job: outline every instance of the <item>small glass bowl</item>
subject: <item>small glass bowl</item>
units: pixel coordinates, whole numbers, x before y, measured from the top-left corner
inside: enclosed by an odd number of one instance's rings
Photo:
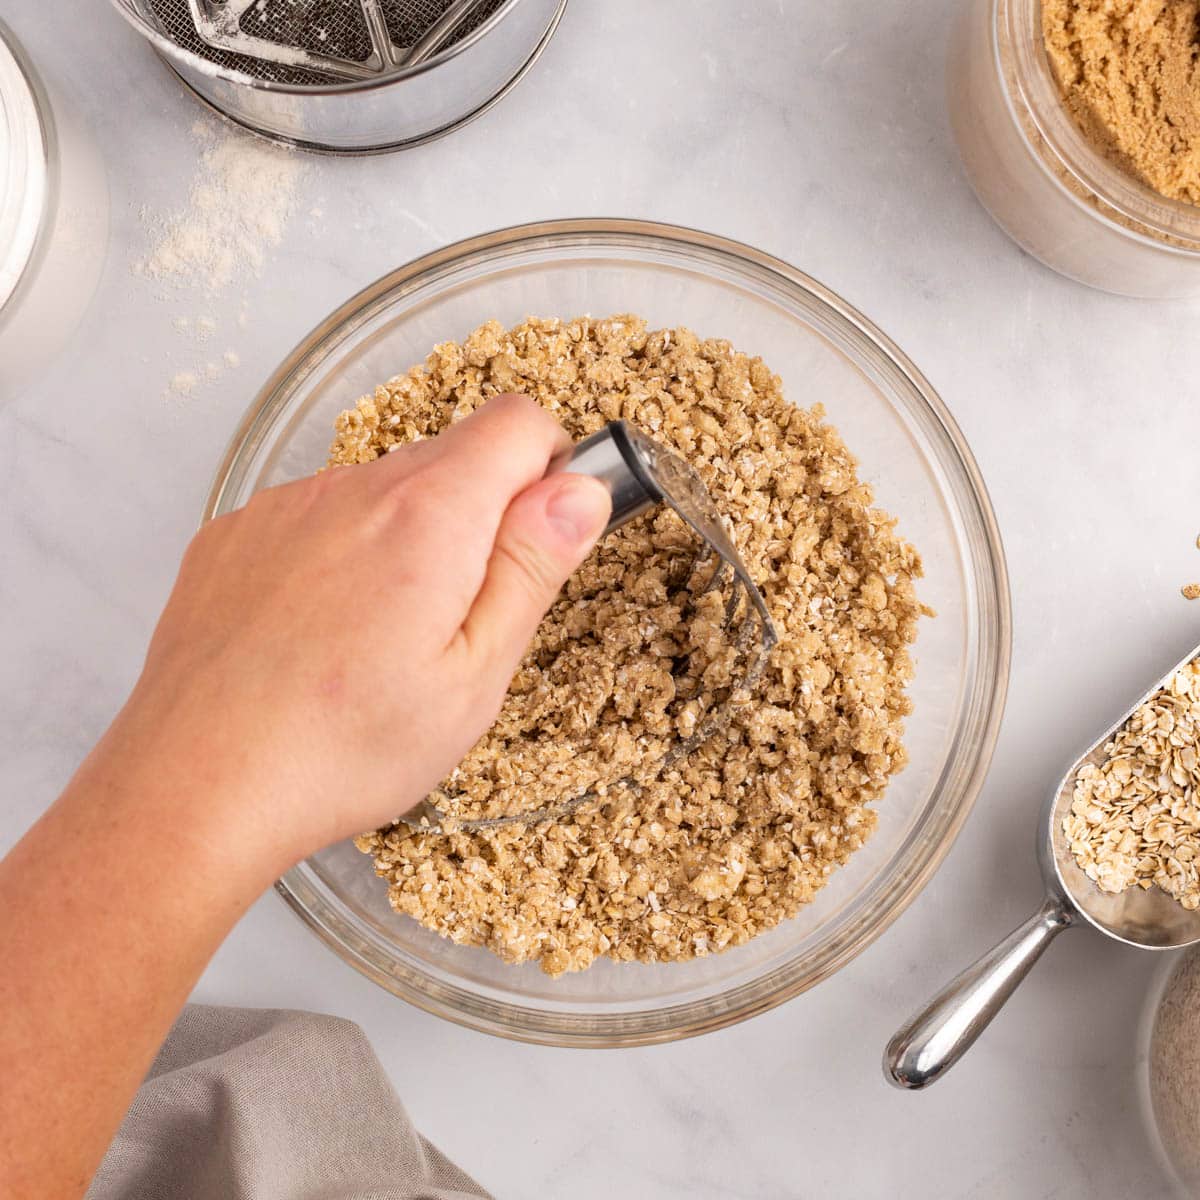
[[[0,403],[13,399],[60,355],[85,313],[99,280],[107,247],[109,199],[105,167],[75,104],[58,87],[35,71],[13,32],[0,20]]]
[[[233,439],[206,506],[205,519],[242,506],[256,489],[311,473],[325,461],[335,415],[448,339],[460,339],[489,317],[511,325],[530,315],[570,317],[636,311],[654,326],[684,325],[765,358],[798,404],[824,403],[884,505],[923,554],[927,575],[919,594],[940,614],[921,628],[906,741],[912,759],[879,806],[879,829],[799,916],[741,947],[690,962],[660,965],[600,961],[585,972],[551,980],[535,965],[509,966],[482,949],[454,945],[389,909],[384,884],[350,842],[329,847],[293,869],[277,885],[287,902],[339,955],[381,986],[429,1011],[486,1032],[540,1043],[610,1047],[666,1041],[716,1029],[769,1009],[829,976],[871,942],[898,916],[936,870],[966,817],[992,756],[1007,687],[1011,614],[1002,548],[984,485],[969,450],[941,401],[905,356],[861,315],[802,273],[749,247],[695,231],[634,221],[573,220],[520,227],[478,237],[435,252],[385,277],[340,308],[296,349],[263,389]]]
[[[1197,1137],[1200,1125],[1182,1109],[1197,1095],[1197,1058],[1194,1035],[1185,1014],[1195,1011],[1194,997],[1200,964],[1200,950],[1193,948],[1164,955],[1151,974],[1136,1033],[1135,1062],[1139,1107],[1150,1152],[1158,1163],[1174,1197],[1187,1198],[1200,1194],[1200,1154]]]
[[[977,196],[1000,226],[1024,249],[1058,272],[1100,289],[1135,297],[1170,298],[1200,295],[1200,207],[1164,197],[1115,165],[1084,137],[1062,100],[1044,44],[1041,22],[1042,0],[966,0],[958,8],[948,59],[947,96],[950,118],[965,169]]]

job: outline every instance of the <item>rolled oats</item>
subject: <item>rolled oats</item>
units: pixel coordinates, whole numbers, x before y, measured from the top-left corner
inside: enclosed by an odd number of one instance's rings
[[[1104,891],[1118,894],[1132,886],[1161,888],[1191,911],[1200,905],[1200,660],[1194,660],[1178,671],[1151,699],[1140,707],[1105,747],[1105,760],[1100,764],[1087,764],[1078,771],[1070,810],[1063,820],[1063,830],[1080,869]]]
[[[536,398],[577,439],[623,417],[686,457],[704,478],[766,598],[781,637],[753,699],[736,707],[729,727],[657,777],[636,775],[728,693],[735,664],[718,596],[696,599],[680,592],[696,542],[671,510],[657,509],[605,539],[567,585],[539,629],[495,724],[433,797],[441,810],[463,817],[530,811],[594,790],[601,794],[561,823],[432,834],[396,824],[357,839],[389,886],[391,906],[456,942],[485,946],[509,962],[537,960],[549,975],[585,968],[598,957],[663,962],[705,955],[740,944],[797,912],[875,827],[874,803],[907,760],[901,739],[912,667],[909,649],[924,609],[914,594],[921,562],[856,475],[856,463],[817,405],[807,411],[790,404],[765,363],[683,329],[649,331],[643,320],[626,314],[605,320],[530,319],[510,331],[490,321],[462,342],[438,345],[425,363],[386,383],[338,418],[331,464],[367,462],[412,439],[434,435],[497,393],[516,390]],[[637,789],[607,783],[632,773]]]

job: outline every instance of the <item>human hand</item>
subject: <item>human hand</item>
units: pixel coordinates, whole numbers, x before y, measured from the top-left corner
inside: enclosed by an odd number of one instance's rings
[[[212,521],[193,540],[151,644],[142,676],[108,743],[163,765],[175,780],[196,777],[198,786],[177,786],[179,805],[202,804],[247,850],[260,845],[277,871],[322,845],[388,821],[419,802],[494,721],[511,678],[544,612],[599,536],[611,509],[606,489],[593,479],[564,473],[542,478],[552,457],[570,443],[553,418],[527,398],[503,395],[435,439],[405,447],[374,463],[333,471],[256,494],[244,509]]]
[[[0,864],[0,908],[12,917],[0,925],[0,1056],[6,1075],[0,1094],[0,1192],[7,1196],[81,1196],[170,1022],[219,943],[271,879],[319,846],[387,821],[417,802],[453,767],[492,721],[539,619],[606,523],[610,505],[605,487],[588,477],[543,473],[568,440],[552,418],[527,398],[499,397],[440,436],[362,466],[338,469],[256,495],[243,510],[211,522],[192,541],[129,702],[60,797]]]

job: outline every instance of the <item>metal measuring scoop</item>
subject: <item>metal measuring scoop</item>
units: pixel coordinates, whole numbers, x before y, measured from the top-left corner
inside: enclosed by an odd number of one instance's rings
[[[891,1038],[884,1055],[885,1074],[899,1087],[919,1090],[934,1082],[959,1060],[981,1034],[1053,940],[1061,932],[1082,922],[1130,946],[1159,950],[1181,948],[1200,941],[1200,910],[1188,911],[1158,886],[1144,890],[1136,885],[1117,895],[1099,890],[1078,865],[1062,827],[1071,806],[1077,774],[1087,764],[1101,765],[1106,759],[1105,746],[1137,710],[1169,682],[1174,674],[1200,655],[1196,647],[1140,697],[1072,766],[1048,800],[1041,815],[1037,855],[1047,890],[1043,904],[1033,916],[940,991]]]
[[[763,597],[724,528],[721,517],[700,476],[685,461],[626,422],[616,420],[551,460],[546,475],[564,472],[591,476],[606,485],[612,498],[612,510],[603,537],[660,503],[668,503],[718,558],[718,567],[702,590],[708,591],[720,584],[726,565],[738,581],[726,604],[725,625],[731,627],[744,592],[747,611],[738,626],[734,641],[747,666],[734,691],[744,693],[756,684],[779,637]],[[400,823],[428,832],[489,830],[515,824],[536,824],[563,819],[584,804],[597,798],[597,792],[588,792],[553,807],[499,817],[468,820],[449,820],[428,797],[399,819]],[[690,736],[676,743],[658,765],[659,772],[709,739],[732,718],[728,711],[709,712]],[[632,782],[618,779],[610,788]]]

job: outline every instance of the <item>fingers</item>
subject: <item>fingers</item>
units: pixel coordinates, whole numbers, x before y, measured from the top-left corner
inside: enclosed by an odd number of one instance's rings
[[[501,684],[506,687],[539,623],[565,581],[586,556],[607,524],[612,502],[606,487],[592,478],[564,473],[544,479],[525,490],[511,503],[500,522],[484,582],[463,625],[464,638],[481,667],[494,668],[504,675]]]
[[[512,498],[544,475],[551,458],[570,444],[570,439],[555,419],[531,398],[515,394],[504,394],[488,400],[481,408],[444,430],[435,438],[388,456],[379,466],[394,477],[403,478],[418,466],[427,473],[430,468],[446,475],[455,492],[473,506],[480,519],[492,516],[491,535]]]

